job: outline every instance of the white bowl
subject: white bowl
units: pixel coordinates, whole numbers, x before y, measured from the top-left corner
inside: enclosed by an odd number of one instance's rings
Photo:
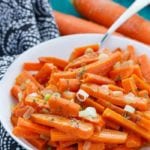
[[[103,35],[97,34],[78,34],[80,35],[76,35],[66,36],[54,39],[40,44],[28,50],[19,56],[15,61],[9,68],[4,77],[0,83],[0,98],[1,96],[0,105],[0,119],[4,127],[7,131],[13,138],[15,140],[21,145],[25,148],[29,150],[33,150],[36,149],[27,142],[24,140],[20,138],[18,138],[12,134],[12,125],[10,121],[11,111],[11,107],[14,102],[10,94],[10,90],[12,86],[14,83],[16,76],[20,73],[23,63],[29,61],[37,61],[37,58],[41,56],[56,56],[62,58],[67,59],[71,52],[75,47],[77,47],[90,44],[97,43],[101,40],[102,36]],[[114,36],[112,36],[105,44],[108,49],[113,50],[119,47],[123,49],[126,49],[127,45],[133,45],[136,49],[138,54],[146,53],[149,57],[150,55],[150,47],[147,46],[138,42],[126,38]]]

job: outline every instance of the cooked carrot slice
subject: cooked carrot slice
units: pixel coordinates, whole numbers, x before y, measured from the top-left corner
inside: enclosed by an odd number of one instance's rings
[[[63,132],[68,133],[69,133],[80,138],[85,139],[89,138],[93,133],[93,125],[91,123],[87,123],[80,120],[74,119],[70,119],[63,117],[54,115],[40,114],[33,114],[31,119],[35,122],[39,124],[41,124],[47,126],[53,127]]]

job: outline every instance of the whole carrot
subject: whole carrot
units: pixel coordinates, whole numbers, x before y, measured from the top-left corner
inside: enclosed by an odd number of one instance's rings
[[[108,27],[111,26],[126,9],[122,6],[120,6],[120,5],[108,0],[74,0],[74,4],[78,12],[82,15],[88,19],[100,24]],[[135,15],[132,17],[118,29],[119,32],[134,39],[138,40],[147,44],[150,44],[150,22],[145,20],[141,17],[137,15]]]
[[[80,33],[105,33],[107,30],[108,29],[104,27],[90,21],[89,21],[82,19],[69,15],[61,13],[55,11],[54,14],[56,22],[58,26],[59,30],[62,36],[63,35],[73,34]]]

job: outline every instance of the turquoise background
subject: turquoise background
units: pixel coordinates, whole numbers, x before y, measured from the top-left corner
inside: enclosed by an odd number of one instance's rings
[[[51,4],[54,10],[57,10],[65,13],[70,14],[77,16],[80,16],[76,11],[73,5],[72,4],[72,0],[49,0],[49,1]],[[150,6],[147,7],[138,13],[140,14],[140,15],[149,20],[150,20]],[[114,0],[114,1],[119,3],[126,7],[130,6],[130,4],[135,0]]]

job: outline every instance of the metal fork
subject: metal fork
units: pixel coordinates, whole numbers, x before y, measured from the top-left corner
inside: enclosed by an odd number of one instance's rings
[[[108,39],[110,35],[114,32],[125,22],[131,17],[139,11],[145,7],[150,4],[150,0],[136,0],[126,11],[122,14],[108,30],[102,38],[100,42],[101,47],[105,46],[104,45],[104,42]]]

